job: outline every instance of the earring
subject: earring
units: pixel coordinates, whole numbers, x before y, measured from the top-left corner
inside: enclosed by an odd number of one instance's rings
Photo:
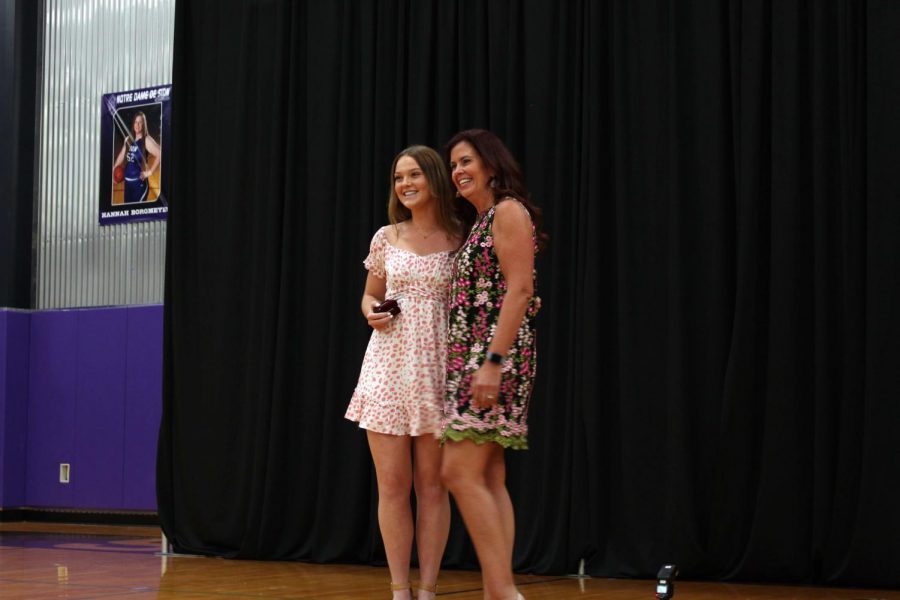
[[[457,190],[455,193],[456,198],[459,198],[460,196],[460,192]]]
[[[489,186],[494,190],[497,186],[497,178],[494,176],[490,177]]]

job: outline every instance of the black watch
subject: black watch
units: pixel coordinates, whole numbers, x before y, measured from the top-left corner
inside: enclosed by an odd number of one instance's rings
[[[489,351],[486,354],[486,361],[491,362],[498,365],[502,365],[505,359],[505,356],[501,354]]]

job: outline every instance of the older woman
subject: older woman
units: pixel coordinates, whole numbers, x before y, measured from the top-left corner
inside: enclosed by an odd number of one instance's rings
[[[514,534],[514,510],[505,485],[504,449],[527,449],[527,412],[535,375],[536,362],[534,320],[540,304],[535,292],[534,256],[542,240],[540,211],[531,203],[518,164],[503,143],[492,132],[477,129],[460,132],[447,143],[453,184],[479,214],[467,239],[457,255],[451,281],[447,387],[442,438],[445,446],[441,477],[456,500],[474,544],[481,565],[486,600],[516,600],[522,598],[515,586],[511,569]]]

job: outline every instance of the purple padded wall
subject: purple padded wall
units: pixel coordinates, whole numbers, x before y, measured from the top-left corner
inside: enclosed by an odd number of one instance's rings
[[[27,312],[0,310],[0,507],[16,508],[25,505],[25,470],[29,348],[30,335],[29,328],[30,316]]]
[[[71,485],[59,483],[59,463],[74,463],[77,374],[77,311],[50,311],[31,313],[30,375],[30,391],[28,408],[26,475],[26,505],[32,507],[72,507],[74,498]],[[77,475],[78,465],[73,465],[73,478]]]
[[[30,363],[21,368],[26,391],[21,422],[28,439],[18,464],[24,469],[24,500],[13,505],[0,495],[0,508],[25,507],[112,510],[155,510],[155,463],[158,430],[161,416],[162,377],[162,306],[127,307],[36,312],[23,315],[31,321],[23,330],[30,335],[30,351],[22,354]],[[71,463],[71,483],[59,483],[59,463]],[[8,364],[11,349],[6,347]],[[10,481],[4,474],[2,482]]]
[[[8,424],[7,409],[8,402],[7,379],[8,368],[7,363],[7,333],[8,311],[0,309],[0,507],[12,506],[12,503],[6,503],[7,487],[13,484],[7,484],[5,478],[8,468],[5,463],[9,458],[6,449],[8,435],[7,428],[13,428]]]
[[[7,430],[13,428],[7,415],[8,405],[12,403],[8,399],[8,374],[9,370],[7,365],[8,311],[0,309],[0,507],[13,506],[11,502],[6,502],[7,488],[13,486],[12,482],[6,483],[8,468],[6,464],[8,460],[13,460],[6,449],[9,434]]]
[[[117,509],[122,507],[124,447],[127,309],[120,308],[77,310],[76,381],[74,433],[75,443],[71,469],[72,502],[74,506],[102,509]]]
[[[123,506],[129,509],[156,510],[155,472],[156,468],[156,454],[162,402],[163,306],[158,306],[131,307],[127,311],[127,349],[124,443],[124,493]]]

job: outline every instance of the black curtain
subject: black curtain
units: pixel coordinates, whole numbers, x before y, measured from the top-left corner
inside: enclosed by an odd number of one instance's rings
[[[0,0],[0,132],[0,210],[0,307],[30,308],[31,298],[31,274],[32,224],[35,151],[35,115],[37,92],[37,55],[40,42],[40,3],[32,0]]]
[[[539,259],[539,374],[531,415],[531,451],[509,454],[511,492],[517,509],[516,570],[544,573],[573,573],[582,557],[594,576],[652,576],[664,560],[677,562],[686,577],[900,586],[897,496],[900,482],[894,431],[900,422],[900,208],[897,178],[900,92],[900,5],[887,0],[670,1],[412,0],[196,0],[177,3],[174,78],[174,175],[168,240],[165,327],[165,398],[159,460],[159,510],[164,529],[178,551],[243,558],[376,562],[384,560],[375,517],[375,486],[364,434],[342,417],[356,380],[369,330],[358,313],[368,241],[385,217],[391,158],[411,142],[440,146],[458,129],[479,126],[497,131],[521,160],[536,202],[545,210],[552,245]],[[445,558],[446,566],[474,567],[474,554],[457,519]]]

